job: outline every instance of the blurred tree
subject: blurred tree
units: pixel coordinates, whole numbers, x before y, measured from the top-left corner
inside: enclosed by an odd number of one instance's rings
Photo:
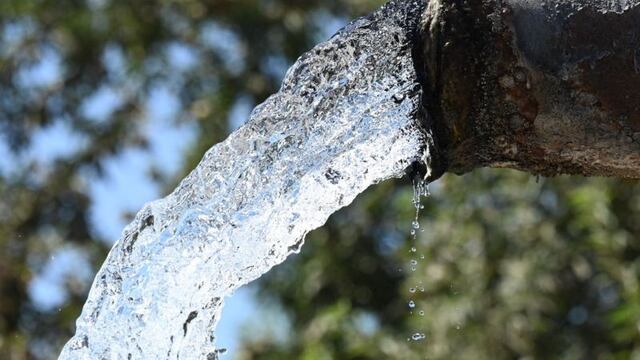
[[[353,206],[334,215],[326,226],[310,235],[300,255],[266,275],[259,283],[261,295],[281,301],[292,326],[291,335],[285,341],[247,335],[241,359],[301,358],[308,359],[513,359],[634,359],[640,357],[640,222],[640,187],[635,183],[618,180],[563,177],[536,182],[530,175],[508,170],[483,170],[461,177],[448,175],[433,186],[433,194],[423,201],[417,240],[413,242],[409,233],[414,215],[410,187],[384,184],[360,196]],[[424,341],[407,340],[415,333],[427,335]],[[416,271],[411,271],[411,260],[417,260]],[[417,304],[413,310],[408,304],[412,300]]]
[[[306,49],[330,35],[336,26],[383,3],[379,0],[173,0],[138,2],[115,0],[3,0],[0,9],[0,359],[53,358],[71,334],[94,272],[114,239],[100,231],[101,218],[90,182],[110,174],[111,160],[131,151],[158,152],[158,139],[187,125],[197,134],[177,156],[181,169],[166,172],[161,163],[176,160],[160,150],[160,162],[145,169],[155,186],[168,190],[199,160],[204,151],[238,125],[243,112],[276,90],[287,66]],[[261,295],[281,305],[290,321],[291,335],[284,340],[249,332],[240,356],[245,359],[494,358],[629,358],[640,356],[640,263],[637,259],[640,248],[640,187],[617,180],[561,178],[534,183],[529,176],[515,172],[491,170],[460,177],[448,176],[433,187],[434,195],[425,201],[416,252],[411,252],[410,229],[414,214],[409,184],[387,182],[360,196],[354,205],[334,215],[327,225],[310,235],[302,252],[258,282]],[[54,260],[70,253],[92,265],[88,275],[72,267],[63,277],[64,293],[59,306],[45,308],[35,300],[33,284]],[[153,121],[158,110],[175,102],[168,131]],[[406,341],[416,331],[428,335],[422,342]],[[419,261],[416,272],[409,270],[411,258]],[[410,314],[409,298],[419,305]]]
[[[58,1],[8,0],[0,2],[0,191],[0,359],[53,358],[71,334],[96,266],[102,262],[113,236],[100,230],[107,221],[98,210],[92,183],[104,177],[108,183],[114,162],[132,154],[156,153],[161,159],[154,164],[144,164],[150,188],[170,189],[200,158],[207,148],[223,139],[235,126],[245,108],[261,101],[276,90],[284,71],[296,57],[324,37],[346,18],[369,10],[380,1],[198,0],[179,0],[136,2],[117,0]],[[62,273],[63,290],[57,292],[59,299],[47,299],[55,307],[39,305],[34,299],[40,274],[51,273],[53,268]],[[186,128],[198,136],[187,144],[188,150],[174,155],[161,139]],[[68,264],[82,259],[93,264],[88,274],[80,274]],[[169,124],[160,124],[153,118],[163,111],[170,114]],[[176,171],[166,171],[168,161],[181,168]],[[70,261],[55,260],[70,253],[75,254]]]

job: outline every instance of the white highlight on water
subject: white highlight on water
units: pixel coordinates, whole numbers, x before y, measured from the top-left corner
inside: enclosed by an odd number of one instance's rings
[[[125,230],[99,271],[77,324],[76,334],[65,346],[59,359],[217,359],[219,351],[214,344],[214,332],[225,297],[241,286],[259,277],[301,248],[305,234],[322,225],[333,212],[346,205],[369,186],[389,178],[402,176],[405,169],[416,160],[428,163],[426,145],[431,137],[419,124],[417,118],[421,95],[411,56],[411,34],[424,7],[424,1],[400,1],[388,5],[367,18],[356,20],[331,39],[302,56],[288,72],[280,91],[254,110],[248,123],[208,151],[199,165],[166,198],[147,204]]]

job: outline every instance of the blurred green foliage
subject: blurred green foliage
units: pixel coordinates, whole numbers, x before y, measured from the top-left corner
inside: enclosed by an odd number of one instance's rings
[[[288,358],[321,359],[635,359],[640,357],[640,185],[630,181],[565,177],[536,181],[535,177],[515,171],[486,169],[460,177],[449,175],[432,185],[432,195],[423,200],[417,242],[413,242],[409,233],[415,210],[411,204],[412,188],[406,184],[382,184],[360,196],[352,206],[334,215],[326,226],[309,235],[301,254],[267,274],[260,282],[261,295],[281,301],[293,325],[292,335],[285,342],[247,336],[243,359],[277,359]],[[426,333],[426,339],[418,342],[406,340],[414,332]],[[416,272],[410,270],[412,258],[418,261]],[[418,304],[412,311],[406,304],[413,299]]]
[[[537,181],[529,175],[507,170],[483,170],[461,177],[447,176],[432,186],[433,195],[423,201],[417,243],[413,243],[409,233],[414,215],[411,186],[404,180],[380,184],[359,197],[353,205],[335,214],[325,226],[310,235],[300,253],[258,281],[259,297],[281,306],[288,321],[289,336],[279,340],[268,332],[247,331],[239,357],[243,359],[561,359],[640,359],[640,185],[630,181],[565,177]],[[277,71],[323,38],[327,23],[364,14],[382,3],[378,0],[158,0],[139,2],[116,0],[3,0],[0,4],[0,133],[16,155],[31,147],[34,133],[60,118],[88,139],[89,146],[44,168],[36,162],[22,161],[12,173],[0,175],[0,359],[54,358],[71,333],[89,287],[68,281],[69,297],[63,307],[53,312],[36,308],[27,292],[29,282],[55,250],[70,244],[88,254],[96,271],[108,248],[88,220],[91,198],[81,176],[86,170],[101,173],[106,158],[129,148],[149,148],[143,131],[144,93],[158,83],[168,83],[180,96],[181,110],[175,121],[195,124],[200,132],[180,175],[172,177],[150,174],[168,191],[199,159],[207,148],[227,136],[229,114],[239,97],[259,103],[278,88],[281,74]],[[104,123],[94,121],[81,111],[83,102],[94,90],[106,86],[118,90],[124,100]],[[60,59],[62,74],[45,84],[24,84],[19,75],[53,51]],[[175,43],[197,54],[197,65],[182,69],[171,63],[166,50]],[[108,51],[117,51],[124,60],[124,73],[113,72],[103,58]],[[203,41],[203,32],[212,27],[226,36]],[[406,341],[414,331],[427,334],[423,342]],[[234,43],[241,56],[231,56],[228,43]],[[412,313],[406,304],[411,298],[418,303]],[[410,259],[418,260],[416,272],[410,270]]]

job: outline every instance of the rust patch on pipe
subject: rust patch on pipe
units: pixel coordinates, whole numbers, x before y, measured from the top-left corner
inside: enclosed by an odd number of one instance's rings
[[[622,11],[604,12],[588,7],[579,10],[567,17],[565,26],[566,36],[564,43],[566,62],[576,64],[577,74],[571,77],[571,85],[574,89],[594,95],[598,100],[597,106],[603,111],[624,122],[635,131],[640,131],[640,40],[637,32],[640,27],[640,7],[636,6]]]
[[[625,122],[635,131],[640,131],[640,75],[634,71],[634,59],[629,53],[624,56],[607,56],[592,64],[583,61],[579,66],[579,75],[572,85],[579,90],[595,95],[598,100],[598,105],[603,111],[616,117]],[[633,91],[620,92],[620,89],[636,89]]]

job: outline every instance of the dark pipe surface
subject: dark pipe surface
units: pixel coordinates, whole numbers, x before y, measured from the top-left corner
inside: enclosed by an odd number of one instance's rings
[[[434,123],[441,170],[463,173],[482,166],[514,168],[542,175],[572,174],[640,178],[640,6],[638,1],[618,2],[587,0],[568,1],[496,0],[463,1],[455,0],[431,0],[424,14],[420,47],[424,58],[425,78],[425,105]]]

